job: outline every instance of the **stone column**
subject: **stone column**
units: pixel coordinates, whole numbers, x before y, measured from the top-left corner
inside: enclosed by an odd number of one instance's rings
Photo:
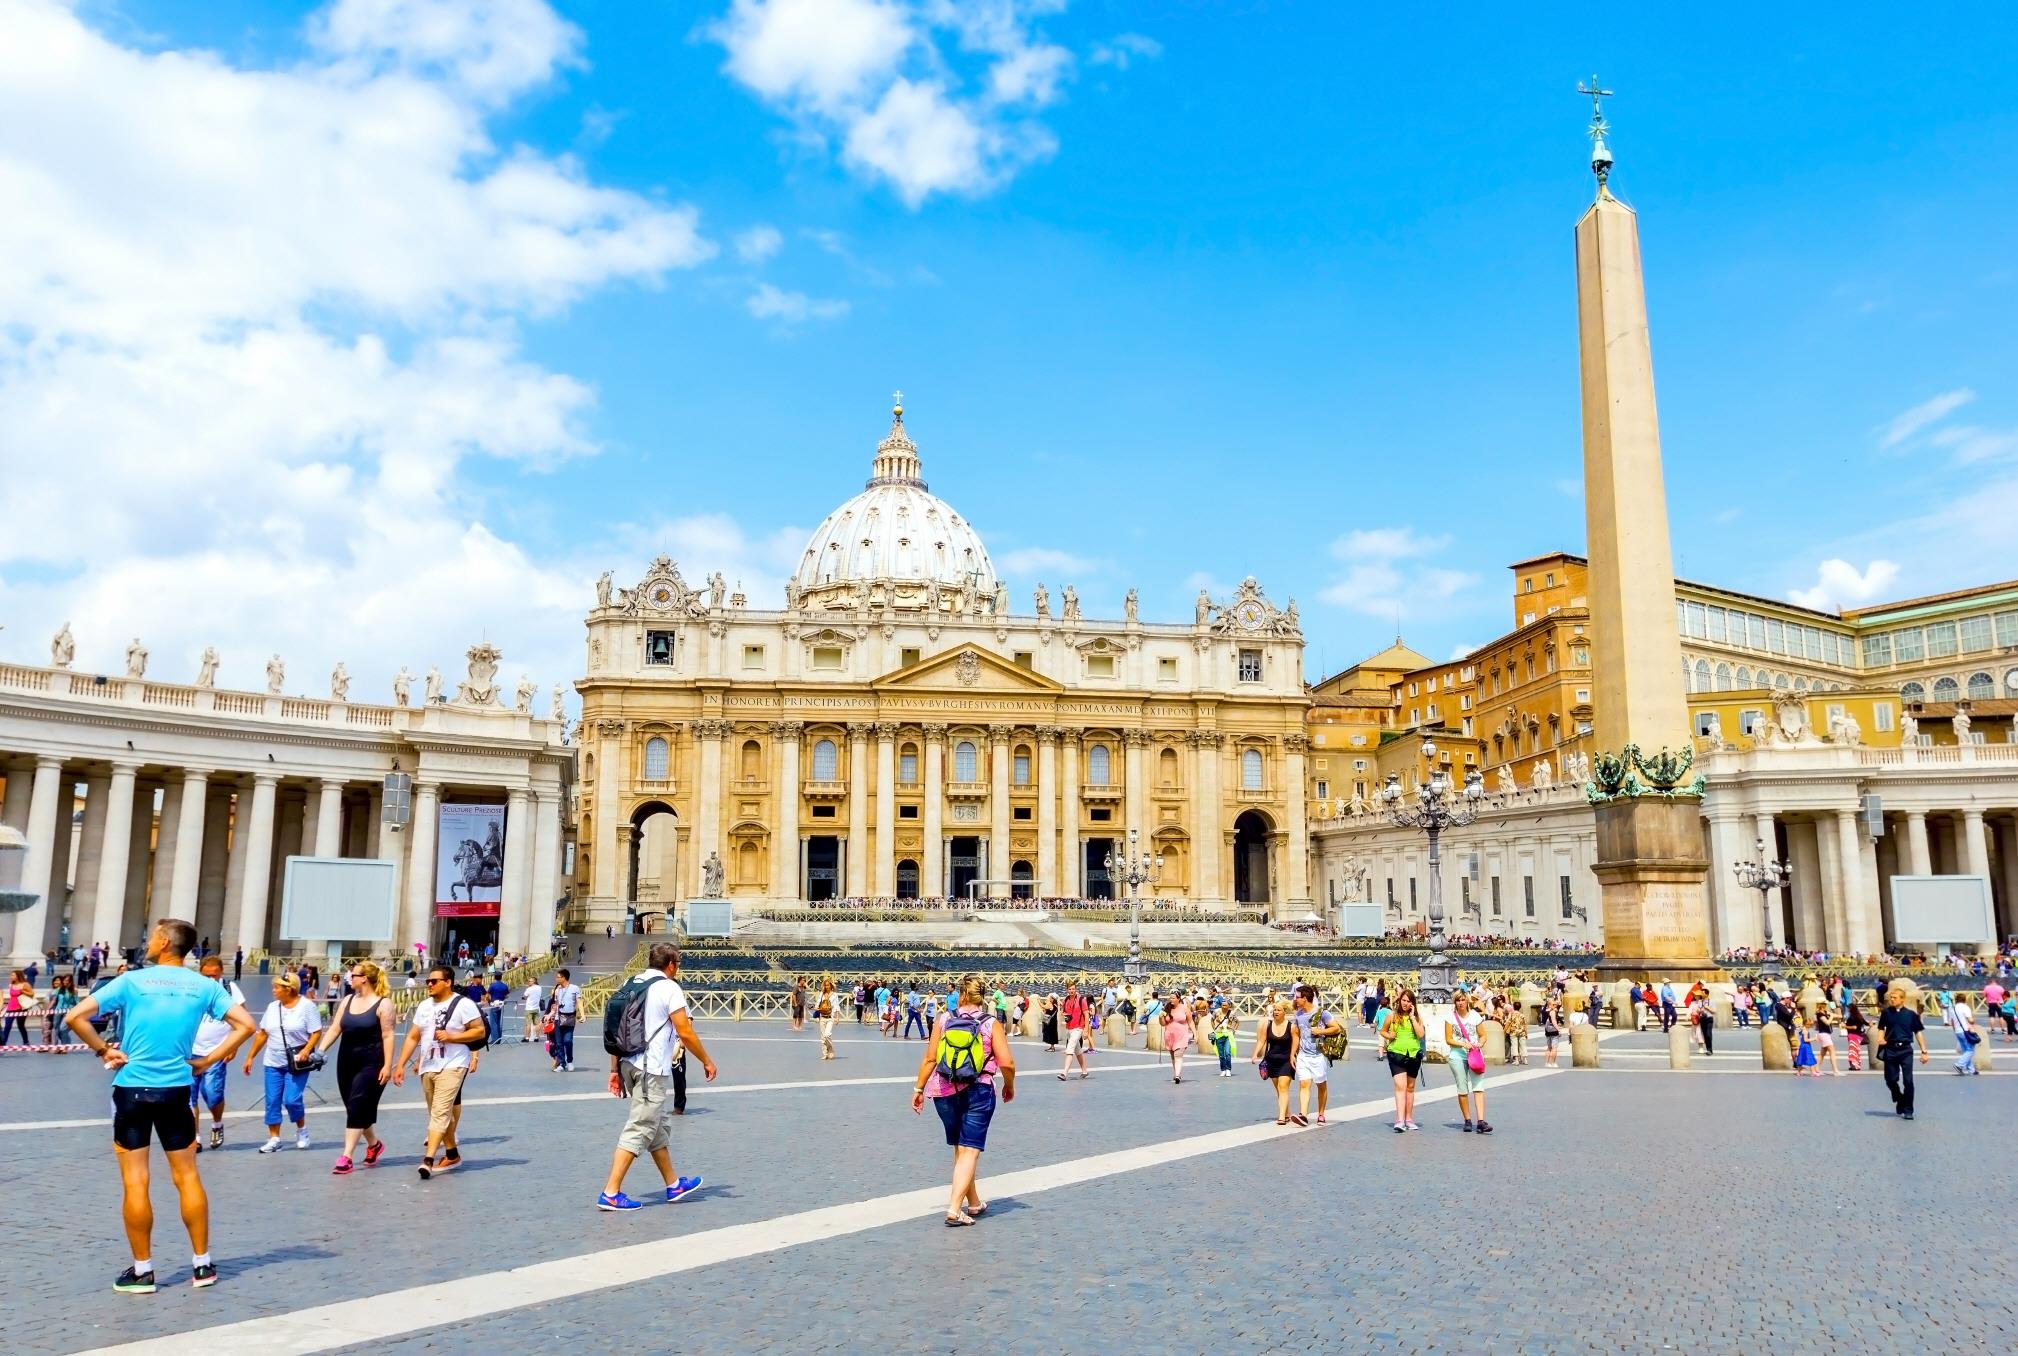
[[[1064,894],[1058,884],[1057,838],[1058,811],[1057,798],[1057,748],[1060,732],[1056,726],[1039,726],[1036,732],[1038,743],[1038,780],[1036,892],[1040,898]]]
[[[342,779],[326,778],[319,783],[317,792],[312,799],[312,821],[305,810],[304,827],[306,840],[303,855],[318,857],[341,857],[343,853],[342,833],[342,806],[345,784]],[[312,832],[307,831],[312,823]]]
[[[147,888],[147,918],[157,921],[167,916],[179,846],[175,826],[179,823],[184,789],[182,781],[172,771],[164,775],[161,807],[156,831],[150,835],[153,848],[151,870],[146,841],[136,841],[128,862],[129,877],[146,877],[150,883]],[[136,902],[129,898],[129,908]]]
[[[93,773],[85,776],[85,807],[74,877],[76,899],[95,903],[103,855],[105,821],[111,782],[110,773]],[[73,946],[80,940],[74,934],[81,929],[73,926]]]
[[[861,898],[869,893],[868,869],[870,858],[868,838],[869,787],[867,742],[871,729],[867,723],[851,722],[847,727],[849,746],[848,836],[845,848],[845,872],[846,892],[850,897]]]
[[[1084,894],[1083,864],[1080,835],[1082,811],[1079,792],[1080,754],[1080,731],[1061,727],[1059,759],[1061,788],[1059,809],[1061,834],[1059,852],[1060,856],[1059,891],[1060,896],[1078,898]]]
[[[1222,886],[1219,769],[1221,735],[1215,731],[1193,731],[1190,737],[1195,753],[1195,766],[1190,833],[1195,857],[1193,889],[1196,902],[1218,904],[1227,898]]]
[[[1842,857],[1843,904],[1842,909],[1844,928],[1841,939],[1831,938],[1831,949],[1845,950],[1858,954],[1872,954],[1878,949],[1877,939],[1882,937],[1882,923],[1877,905],[1875,873],[1866,871],[1860,812],[1854,809],[1839,809],[1836,813],[1837,845]]]
[[[1991,883],[1989,858],[1983,810],[1969,807],[1961,812],[1959,854],[1963,874],[1984,877],[1987,891]],[[1978,947],[1979,954],[1994,954],[1996,946],[1994,939]],[[1994,932],[1994,906],[1992,912]]]
[[[1920,810],[1907,811],[1903,871],[1906,875],[1924,875],[1932,873],[1932,856],[1926,813]]]
[[[54,850],[59,817],[68,831],[68,815],[59,816],[59,805],[65,794],[61,780],[61,759],[46,754],[35,757],[32,790],[26,799],[28,805],[26,835],[28,841],[19,889],[37,897],[37,902],[24,911],[13,915],[14,929],[9,965],[17,967],[42,959],[42,938],[49,915],[52,890],[62,888],[62,883],[53,880]],[[18,772],[10,774],[10,813],[24,775]],[[73,938],[73,943],[89,944],[92,939]]]
[[[223,946],[223,917],[228,877],[228,853],[233,789],[227,784],[210,783],[207,787],[200,869],[198,879],[195,921],[200,938],[209,937],[214,948]]]
[[[0,823],[25,834],[30,816],[31,786],[33,779],[34,765],[31,760],[15,759],[5,763],[5,800],[0,805]]]
[[[74,856],[78,849],[76,826],[74,822],[76,781],[74,774],[66,772],[62,785],[62,798],[53,846],[51,877],[54,894],[50,911],[45,918],[41,946],[44,953],[58,946],[62,938],[66,906],[72,936],[89,923],[93,901],[81,895],[74,887]],[[143,839],[143,845],[128,854],[144,853],[144,837],[149,825],[146,815],[135,815],[135,826]],[[129,910],[128,915],[138,923],[143,920],[137,911]]]
[[[1723,951],[1739,945],[1760,946],[1763,928],[1758,905],[1758,892],[1738,886],[1734,865],[1753,856],[1753,843],[1746,833],[1750,825],[1741,812],[1719,808],[1714,798],[1706,808],[1712,854],[1710,885],[1713,950]]]
[[[597,738],[595,782],[591,799],[592,835],[590,873],[590,902],[592,907],[617,908],[622,866],[618,844],[618,829],[622,816],[619,806],[619,770],[624,751],[621,741],[626,727],[622,720],[600,719],[593,724]]]
[[[876,743],[875,829],[875,854],[874,893],[879,898],[893,898],[895,894],[895,741],[899,727],[896,722],[880,721],[874,724]]]
[[[991,878],[1007,878],[1011,861],[1009,825],[1010,743],[1014,727],[1004,724],[989,725],[991,786],[990,795],[990,832],[986,874]],[[988,892],[990,899],[1006,898],[1008,886],[990,884]]]
[[[1763,843],[1764,860],[1779,860],[1779,837],[1776,817],[1769,814],[1756,815],[1753,827],[1755,843]],[[1775,921],[1774,932],[1776,944],[1784,945],[1786,940],[1786,926],[1783,920],[1788,916],[1787,905],[1790,898],[1787,887],[1783,886],[1780,890],[1769,892],[1769,903]],[[1755,930],[1763,930],[1763,919],[1754,919]],[[1756,896],[1756,891],[1745,892]]]
[[[536,792],[535,831],[530,888],[533,892],[529,913],[527,952],[533,956],[550,949],[559,894],[557,880],[562,848],[560,792],[556,789]]]
[[[279,776],[278,772],[255,772],[249,810],[242,816],[234,836],[234,869],[243,872],[233,945],[244,949],[248,955],[264,947],[268,921],[270,871]]]
[[[696,794],[697,813],[691,853],[693,876],[697,895],[701,871],[710,854],[721,855],[723,847],[723,742],[732,732],[732,724],[726,720],[699,720],[694,727],[699,743],[699,767]]]
[[[1842,868],[1843,853],[1837,838],[1834,817],[1831,812],[1824,812],[1812,825],[1818,857],[1820,889],[1818,893],[1816,943],[1804,941],[1800,944],[1805,949],[1845,950],[1847,923],[1844,904],[1846,884]]]
[[[1998,824],[1998,855],[2003,878],[2005,915],[2007,929],[2018,926],[2018,911],[2018,817],[2006,816]]]
[[[1286,833],[1285,878],[1282,884],[1287,916],[1294,918],[1313,910],[1308,872],[1308,836],[1305,769],[1308,735],[1294,731],[1283,738],[1287,829]]]
[[[799,816],[802,792],[800,761],[803,721],[777,721],[772,723],[771,730],[778,753],[779,774],[775,795],[777,814],[771,896],[781,902],[799,902],[803,897]]]
[[[399,922],[405,897],[404,859],[406,842],[411,832],[411,825],[397,833],[383,823],[384,793],[381,786],[370,793],[367,811],[371,818],[372,830],[368,840],[368,859],[392,863],[393,919],[390,937],[385,944],[388,952],[397,961],[407,941],[400,934]]]
[[[1804,949],[1815,950],[1822,946],[1824,875],[1817,826],[1813,820],[1795,819],[1788,824],[1789,859],[1791,864],[1790,887],[1792,896],[1794,927],[1792,936],[1779,939],[1779,946],[1797,945]]]
[[[412,817],[406,869],[406,887],[399,929],[394,947],[401,956],[412,955],[415,942],[427,942],[432,960],[435,900],[435,875],[438,828],[438,787],[416,777],[412,789]]]
[[[497,948],[500,953],[524,948],[528,906],[527,890],[529,871],[527,852],[532,831],[528,790],[514,786],[507,793],[503,873],[501,889]]]
[[[1127,729],[1121,732],[1124,746],[1124,830],[1134,834],[1145,851],[1148,847],[1149,827],[1146,821],[1147,796],[1146,750],[1149,738],[1147,730]]]
[[[936,723],[923,725],[925,765],[923,795],[923,834],[920,894],[927,898],[941,898],[945,892],[943,824],[944,798],[944,762],[946,725]]]
[[[208,792],[208,770],[186,769],[182,775],[182,792],[179,812],[173,827],[177,849],[164,916],[195,922],[199,889],[203,861],[204,822]],[[165,812],[160,832],[169,833],[170,826]]]
[[[133,940],[121,935],[126,899],[128,861],[133,835],[134,792],[137,764],[129,762],[114,762],[111,770],[96,893],[92,906],[92,938],[110,941],[116,949]]]

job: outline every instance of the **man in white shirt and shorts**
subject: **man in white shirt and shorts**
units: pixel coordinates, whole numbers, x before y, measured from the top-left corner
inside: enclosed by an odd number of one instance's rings
[[[455,1167],[461,1162],[455,1135],[456,1102],[472,1063],[472,1047],[486,1041],[489,1028],[476,1004],[455,989],[452,972],[445,966],[434,966],[427,973],[427,998],[415,1006],[412,1023],[391,1077],[395,1085],[403,1084],[408,1063],[416,1061],[428,1114],[428,1137],[419,1175],[425,1180]]]
[[[681,960],[678,946],[668,942],[655,943],[648,956],[646,971],[609,998],[612,1004],[627,1003],[632,985],[642,986],[644,1048],[628,1056],[609,1047],[611,1094],[628,1099],[628,1112],[615,1149],[609,1177],[596,1205],[602,1211],[623,1212],[641,1209],[643,1204],[622,1192],[625,1175],[638,1156],[649,1154],[663,1179],[666,1202],[677,1202],[700,1188],[702,1177],[677,1177],[670,1153],[667,1115],[674,1061],[684,1049],[699,1058],[706,1079],[713,1082],[718,1072],[693,1028],[685,995],[675,978]]]
[[[541,1010],[545,992],[536,978],[528,983],[524,992],[524,1029],[520,1043],[530,1043],[540,1036],[543,1020]]]

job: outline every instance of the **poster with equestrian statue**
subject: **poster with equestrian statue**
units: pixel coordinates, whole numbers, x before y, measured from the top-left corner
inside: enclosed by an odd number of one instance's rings
[[[506,806],[499,804],[443,803],[439,808],[436,903],[437,917],[493,917],[499,914],[502,894]]]

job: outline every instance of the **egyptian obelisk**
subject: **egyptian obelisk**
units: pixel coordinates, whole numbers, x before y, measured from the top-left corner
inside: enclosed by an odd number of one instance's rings
[[[1590,85],[1596,198],[1575,228],[1594,702],[1596,873],[1601,885],[1607,973],[1677,978],[1717,972],[1709,953],[1705,854],[1700,823],[1700,783],[1684,782],[1692,743],[1685,698],[1651,354],[1635,213],[1609,191],[1611,159],[1596,77]]]

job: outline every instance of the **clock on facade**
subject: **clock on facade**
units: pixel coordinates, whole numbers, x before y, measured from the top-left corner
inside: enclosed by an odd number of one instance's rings
[[[650,605],[659,610],[671,609],[676,600],[675,592],[669,583],[662,582],[653,586],[648,593],[648,601]]]
[[[1234,619],[1244,630],[1251,631],[1259,629],[1266,620],[1265,610],[1258,600],[1250,598],[1238,603],[1233,610]]]

